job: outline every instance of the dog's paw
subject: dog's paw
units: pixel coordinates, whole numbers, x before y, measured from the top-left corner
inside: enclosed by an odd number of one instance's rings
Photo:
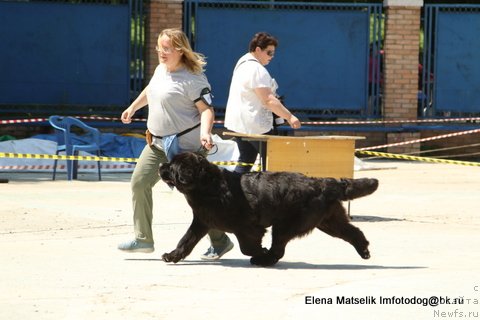
[[[165,262],[172,262],[172,259],[170,255],[171,254],[165,253],[162,256],[162,260]]]
[[[357,250],[357,251],[362,258],[365,259],[369,259],[371,257],[368,248],[364,248],[363,250]]]
[[[257,266],[267,267],[272,266],[277,263],[279,259],[276,258],[269,254],[267,254],[263,255],[255,256],[250,259],[250,263],[253,265],[259,265]]]
[[[182,258],[175,254],[175,251],[170,252],[172,253],[164,253],[162,256],[162,260],[166,262],[171,262],[176,263],[181,260],[181,259]]]

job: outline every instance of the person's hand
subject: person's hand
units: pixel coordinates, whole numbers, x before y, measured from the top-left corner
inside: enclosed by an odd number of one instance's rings
[[[203,134],[201,137],[201,143],[202,147],[206,149],[207,150],[211,150],[214,145],[213,140],[211,134]]]
[[[291,127],[291,128],[295,129],[299,129],[301,127],[301,123],[299,119],[296,116],[292,115],[291,116],[287,121]]]
[[[123,111],[121,115],[121,119],[122,123],[127,124],[131,123],[133,114],[136,112],[130,107]]]

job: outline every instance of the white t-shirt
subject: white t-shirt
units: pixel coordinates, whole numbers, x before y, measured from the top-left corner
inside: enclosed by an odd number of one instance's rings
[[[249,134],[262,134],[271,130],[273,126],[273,117],[272,112],[265,107],[254,91],[255,88],[271,88],[274,93],[276,89],[276,82],[271,77],[266,69],[251,53],[247,53],[238,60],[233,73],[226,109],[225,118],[225,127],[235,132]]]
[[[165,136],[178,133],[194,126],[200,122],[200,115],[194,101],[201,96],[201,92],[205,87],[210,89],[210,85],[204,74],[194,74],[183,68],[174,72],[168,72],[164,64],[158,65],[152,78],[149,83],[147,92],[146,92],[148,104],[148,114],[147,127],[152,134],[158,136]],[[182,149],[196,151],[200,145],[200,127],[198,127],[188,133],[178,138]],[[154,140],[154,144],[157,145],[156,141]]]

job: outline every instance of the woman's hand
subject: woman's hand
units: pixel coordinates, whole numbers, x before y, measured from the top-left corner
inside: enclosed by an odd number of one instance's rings
[[[123,111],[121,115],[121,119],[122,123],[127,124],[131,123],[132,122],[132,118],[136,111],[143,107],[147,105],[147,102],[148,104],[146,93],[148,88],[148,84],[135,100],[131,104],[128,108]]]
[[[301,123],[300,121],[297,117],[292,114],[288,119],[286,119],[290,126],[294,129],[299,129],[301,127]]]
[[[135,112],[131,106],[129,107],[123,111],[121,115],[121,119],[122,123],[127,124],[131,123],[132,119],[133,116]]]
[[[206,149],[207,150],[211,150],[214,145],[213,141],[212,136],[211,134],[202,134],[201,137],[201,143],[202,147]]]

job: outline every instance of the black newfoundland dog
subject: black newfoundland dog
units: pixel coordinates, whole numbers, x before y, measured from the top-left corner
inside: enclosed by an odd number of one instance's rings
[[[378,188],[378,179],[353,179],[311,178],[299,173],[283,172],[261,172],[238,174],[222,169],[208,161],[204,156],[194,153],[183,153],[174,157],[171,162],[160,165],[159,172],[162,180],[184,194],[193,211],[193,220],[186,233],[172,252],[163,254],[162,259],[167,262],[177,262],[188,256],[200,239],[206,235],[209,229],[216,229],[235,234],[242,253],[251,257],[251,264],[262,266],[271,266],[283,257],[287,243],[294,238],[306,235],[316,228],[334,237],[338,237],[352,244],[360,256],[365,259],[369,258],[368,242],[361,230],[351,224],[344,208],[342,202],[371,194]],[[267,228],[272,227],[271,249],[262,248],[262,240]]]

